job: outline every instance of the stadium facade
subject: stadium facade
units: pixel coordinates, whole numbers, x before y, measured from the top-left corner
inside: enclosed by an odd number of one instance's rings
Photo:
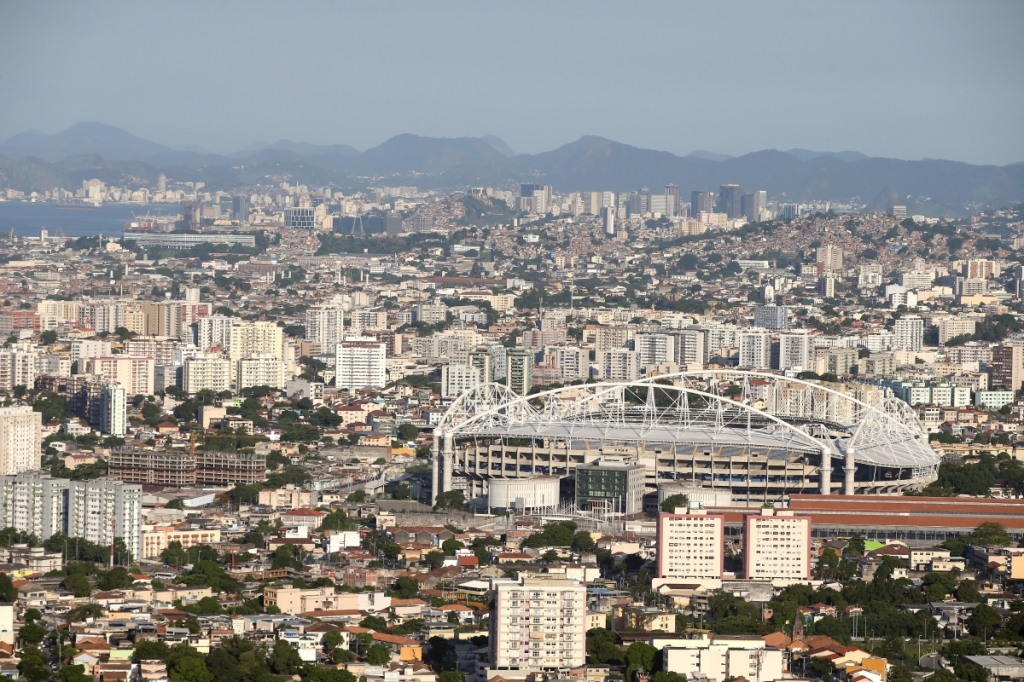
[[[897,494],[922,487],[936,478],[940,456],[929,446],[927,434],[911,407],[879,387],[862,384],[822,384],[767,373],[733,370],[701,370],[619,383],[607,382],[567,386],[524,397],[499,384],[483,384],[458,396],[435,429],[433,451],[433,493],[461,488],[472,501],[486,495],[490,479],[573,476],[576,467],[608,456],[644,464],[648,489],[664,486],[728,493],[736,502],[775,503],[792,494]]]

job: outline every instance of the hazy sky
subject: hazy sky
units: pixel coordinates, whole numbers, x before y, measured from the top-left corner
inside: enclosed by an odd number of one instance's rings
[[[1000,164],[1024,161],[1024,3],[1016,1],[746,2],[340,2],[19,2],[0,0],[0,139],[34,128],[51,134],[83,120],[109,123],[156,142],[229,153],[253,142],[281,139],[371,147],[400,132],[437,136],[499,135],[517,152],[543,152],[588,134],[683,154],[699,148],[736,155],[762,149],[858,150],[871,155],[914,159],[927,157]]]

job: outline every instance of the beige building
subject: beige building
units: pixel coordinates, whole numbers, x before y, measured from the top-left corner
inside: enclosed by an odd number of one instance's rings
[[[264,591],[264,607],[276,606],[285,614],[296,615],[316,611],[345,610],[355,610],[360,608],[359,601],[359,595],[352,593],[336,593],[333,587],[306,589],[287,587],[267,587]]]
[[[221,531],[217,529],[193,529],[186,524],[181,525],[155,526],[148,530],[144,528],[141,534],[142,552],[142,558],[157,558],[173,542],[179,542],[184,549],[203,544],[215,544],[221,542]]]
[[[764,579],[786,583],[811,579],[811,525],[809,516],[796,516],[792,511],[767,508],[759,515],[754,514],[746,516],[744,524],[744,553],[747,579]]]
[[[784,658],[782,650],[766,646],[764,639],[755,635],[713,635],[692,639],[667,641],[661,653],[663,669],[677,671],[688,677],[700,677],[717,680],[736,679],[758,680],[762,682],[773,682],[784,678]]]
[[[14,475],[22,472],[38,470],[41,465],[42,422],[40,413],[27,406],[0,408],[0,475]]]
[[[303,490],[289,486],[284,488],[272,489],[264,489],[259,492],[259,505],[282,509],[312,508],[315,504],[317,495],[315,492]]]
[[[680,509],[673,513],[661,513],[658,519],[657,548],[657,576],[664,579],[694,581],[721,580],[724,564],[724,515],[708,515],[705,510],[692,510]]]
[[[492,667],[531,670],[580,667],[585,663],[585,629],[587,622],[586,588],[575,581],[543,575],[533,576],[521,574],[519,579],[493,579],[491,585],[493,606],[490,635],[490,658]]]
[[[203,353],[185,360],[182,377],[182,387],[190,395],[206,389],[218,392],[231,390],[230,361],[219,354],[211,353]]]
[[[100,378],[115,381],[125,388],[128,395],[152,395],[154,392],[155,361],[154,357],[109,356],[107,357],[96,357],[87,359],[84,373],[88,373]]]

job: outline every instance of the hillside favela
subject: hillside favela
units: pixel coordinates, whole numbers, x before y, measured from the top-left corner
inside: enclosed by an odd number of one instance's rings
[[[594,92],[556,91],[523,104],[531,68],[478,37],[411,55],[400,45],[425,31],[509,34],[514,11],[444,2],[396,20],[389,53],[376,66],[319,45],[252,44],[236,34],[215,48],[154,8],[100,5],[84,25],[110,38],[130,23],[161,45],[187,43],[252,88],[238,101],[232,84],[177,74],[175,49],[125,64],[37,8],[0,3],[1,96],[9,102],[0,133],[0,676],[34,682],[1024,682],[1024,163],[1019,127],[1021,5],[905,3],[892,11],[963,38],[975,66],[991,64],[989,109],[921,106],[917,121],[898,118],[908,98],[829,115],[774,88],[735,125],[730,89],[713,82],[705,94],[723,108],[708,118],[664,82],[668,118],[633,107],[617,108],[626,83],[581,76]],[[955,80],[949,54],[928,66],[859,5],[699,5],[710,13],[758,12],[737,53],[811,78],[865,78],[867,91]],[[897,69],[881,74],[865,54],[844,65],[796,66],[811,54],[768,35],[792,20],[810,34],[853,21]],[[664,49],[691,60],[684,34],[656,27],[683,44],[636,42],[609,57],[576,37],[577,58],[539,43],[552,86],[589,58],[613,70],[663,68]],[[208,20],[226,28],[290,33],[315,18],[357,21],[338,6],[311,3],[300,22],[289,6],[228,4]],[[111,70],[98,92],[53,87],[87,55]],[[547,24],[605,31],[585,4],[535,9]],[[160,68],[165,110],[138,106],[133,72]],[[424,95],[407,80],[461,68],[459,87]],[[853,103],[841,86],[804,84],[803,92]],[[345,94],[305,73],[333,64]],[[384,9],[361,7],[359,22],[385,22]],[[653,4],[666,18],[696,18],[677,6]],[[743,68],[729,61],[718,75],[739,85]],[[294,66],[269,73],[264,49]],[[411,89],[403,107],[388,106],[396,87]],[[170,101],[195,87],[193,107]]]

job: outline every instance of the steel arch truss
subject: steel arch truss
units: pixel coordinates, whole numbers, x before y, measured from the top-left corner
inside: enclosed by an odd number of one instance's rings
[[[927,435],[911,406],[876,389],[855,384],[840,385],[842,389],[773,374],[733,370],[704,370],[665,375],[628,382],[586,384],[563,387],[524,397],[498,384],[484,384],[464,393],[451,405],[436,429],[457,439],[475,437],[501,438],[586,439],[626,442],[685,442],[707,440],[754,444],[763,443],[818,451],[831,459],[852,456],[855,462],[866,465],[913,469],[924,475],[936,471],[940,457],[927,443]]]

